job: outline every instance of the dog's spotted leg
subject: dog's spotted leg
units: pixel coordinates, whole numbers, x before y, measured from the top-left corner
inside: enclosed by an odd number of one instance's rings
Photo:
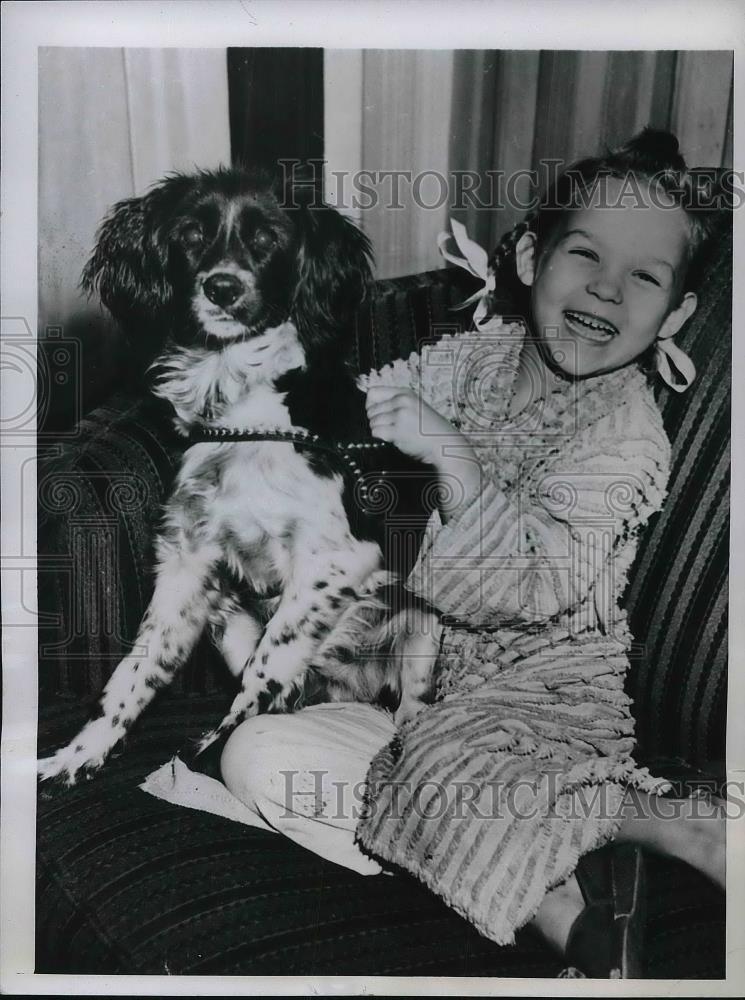
[[[211,575],[219,553],[210,547],[196,551],[160,540],[160,557],[154,593],[134,644],[134,652],[120,662],[105,687],[99,706],[99,715],[87,723],[71,743],[51,756],[37,762],[40,779],[61,778],[70,786],[82,772],[88,774],[98,769],[158,690],[168,684],[191,651],[205,625],[210,608],[219,597],[219,590]]]
[[[318,647],[348,606],[359,599],[358,590],[381,563],[380,549],[372,543],[350,540],[347,548],[329,553],[314,551],[312,560],[297,559],[294,578],[286,588],[280,602],[243,674],[241,690],[234,700],[228,714],[214,731],[205,735],[198,746],[200,752],[231,730],[244,719],[270,707],[282,711],[287,698],[310,664]]]
[[[232,596],[226,595],[212,614],[210,624],[213,642],[222,655],[232,675],[240,679],[259,642],[264,626],[259,616],[244,609]]]

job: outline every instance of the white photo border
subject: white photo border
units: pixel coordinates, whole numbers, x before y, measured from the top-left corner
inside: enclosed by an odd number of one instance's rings
[[[169,47],[316,46],[327,48],[724,49],[735,51],[735,108],[745,108],[745,9],[735,0],[581,0],[332,0],[172,0],[167,2],[56,0],[35,3],[5,2],[2,8],[2,317],[24,319],[32,331],[37,327],[37,48],[43,46]],[[13,629],[3,633],[2,823],[0,885],[0,989],[8,995],[306,995],[311,994],[579,996],[670,996],[741,996],[745,990],[745,949],[741,946],[745,917],[745,822],[732,822],[728,850],[728,974],[727,981],[595,982],[554,980],[309,977],[51,976],[34,974],[35,776],[36,714],[36,646],[34,629]],[[745,770],[745,670],[740,669],[745,659],[745,523],[732,517],[731,547],[728,778],[742,780]],[[35,546],[35,510],[19,510],[11,450],[3,448],[2,552],[19,553],[22,527],[25,545]],[[745,213],[735,213],[735,274],[733,372],[745,373]],[[31,594],[36,581],[10,558],[3,566],[3,615],[19,610],[21,577]],[[745,495],[743,436],[733,435],[732,511]],[[3,372],[3,414],[22,404],[20,381]],[[734,378],[732,427],[745,425],[745,394]],[[734,129],[734,170],[745,168],[745,129]]]

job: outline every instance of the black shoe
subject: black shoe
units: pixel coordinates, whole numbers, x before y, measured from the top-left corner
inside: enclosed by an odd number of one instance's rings
[[[561,975],[566,978],[643,978],[644,972],[642,961],[645,913],[644,872],[642,850],[634,845],[613,843],[580,858],[575,874],[587,906],[572,925],[564,954],[569,968]]]

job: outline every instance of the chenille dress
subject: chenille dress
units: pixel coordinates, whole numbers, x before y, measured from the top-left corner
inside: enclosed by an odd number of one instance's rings
[[[642,527],[665,499],[671,450],[647,378],[637,365],[582,380],[557,374],[545,394],[513,417],[508,412],[526,329],[493,317],[475,333],[446,338],[427,351],[408,382],[470,440],[483,473],[479,495],[464,499],[444,526],[435,511],[406,587],[430,601],[444,615],[436,700],[407,722],[374,758],[369,771],[366,810],[356,829],[359,843],[375,857],[407,869],[498,944],[512,943],[515,931],[532,918],[548,890],[570,876],[580,856],[613,837],[620,822],[619,807],[629,786],[659,794],[670,786],[634,763],[634,722],[624,684],[633,642],[620,604]],[[406,374],[389,367],[372,380],[405,384]]]

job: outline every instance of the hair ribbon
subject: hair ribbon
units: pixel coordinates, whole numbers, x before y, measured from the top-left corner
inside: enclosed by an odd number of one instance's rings
[[[655,346],[655,368],[662,379],[670,388],[679,393],[685,391],[692,383],[696,375],[696,370],[694,364],[690,358],[681,348],[674,344],[671,337],[657,339]]]
[[[467,271],[484,282],[484,286],[455,308],[460,309],[465,308],[476,302],[478,304],[473,316],[473,322],[478,326],[486,318],[487,308],[487,297],[495,288],[495,274],[488,269],[488,253],[478,244],[467,236],[465,225],[451,218],[452,233],[442,232],[437,237],[438,250],[444,259]],[[457,256],[444,248],[451,236],[455,239],[457,245],[463,256]]]

